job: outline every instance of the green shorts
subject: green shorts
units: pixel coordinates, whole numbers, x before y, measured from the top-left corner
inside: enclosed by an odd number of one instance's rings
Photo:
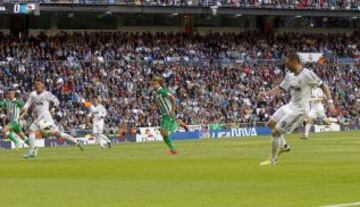
[[[160,129],[164,129],[170,132],[170,134],[174,132],[177,128],[178,126],[176,118],[173,118],[168,115],[162,115],[160,118]]]
[[[12,122],[8,123],[7,127],[12,131],[16,133],[18,133],[22,132],[22,129],[19,123],[15,121],[10,121]]]

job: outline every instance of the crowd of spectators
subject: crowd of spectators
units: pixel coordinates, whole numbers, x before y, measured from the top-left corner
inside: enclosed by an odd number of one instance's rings
[[[256,8],[275,8],[280,9],[284,8],[291,9],[302,9],[306,8],[315,9],[360,9],[360,2],[357,0],[36,0],[32,0],[29,2],[52,3],[62,3],[85,4],[114,4],[127,5],[150,6],[191,6],[214,7],[233,7]],[[19,0],[16,2],[26,2],[29,0]],[[5,0],[5,2],[11,1],[14,2],[13,0]]]
[[[88,128],[89,119],[87,109],[77,102],[75,92],[91,102],[94,97],[101,96],[109,113],[107,120],[108,128],[115,128],[121,125],[136,127],[141,126],[154,126],[159,125],[157,111],[153,109],[154,97],[149,83],[154,74],[164,76],[165,85],[176,94],[178,105],[178,114],[189,124],[204,124],[222,122],[266,122],[275,110],[289,100],[289,95],[259,101],[255,98],[258,92],[272,88],[282,80],[285,70],[280,60],[287,51],[310,52],[320,52],[335,57],[334,61],[323,64],[308,64],[307,67],[312,69],[330,86],[338,112],[337,118],[343,122],[360,123],[360,75],[359,62],[348,64],[338,64],[336,58],[360,58],[360,36],[357,32],[350,35],[340,34],[304,34],[290,33],[278,34],[268,42],[259,32],[236,34],[228,33],[224,34],[212,33],[206,35],[175,33],[171,34],[159,33],[154,34],[108,33],[59,33],[53,37],[42,34],[24,39],[20,39],[5,35],[0,35],[0,96],[4,96],[4,91],[9,87],[16,87],[20,98],[26,100],[32,88],[34,77],[43,77],[47,88],[60,99],[61,104],[54,117],[68,130]]]

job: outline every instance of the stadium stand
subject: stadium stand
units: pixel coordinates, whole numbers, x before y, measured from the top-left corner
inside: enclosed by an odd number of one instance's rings
[[[228,33],[212,33],[205,35],[178,33],[132,33],[108,32],[68,33],[60,32],[52,36],[41,34],[24,39],[19,39],[4,34],[0,35],[0,90],[1,96],[8,86],[18,87],[18,95],[25,99],[32,88],[32,82],[35,77],[43,77],[47,86],[61,101],[61,110],[57,111],[58,121],[67,129],[86,129],[86,109],[77,103],[74,93],[78,93],[89,99],[98,95],[103,97],[111,114],[108,121],[111,129],[124,124],[131,126],[158,126],[157,113],[150,107],[153,103],[149,82],[153,74],[162,74],[167,84],[177,96],[179,105],[179,115],[189,124],[224,122],[265,122],[276,108],[287,102],[288,96],[277,97],[273,99],[257,101],[255,97],[260,90],[268,89],[279,83],[284,75],[284,69],[280,61],[287,51],[320,52],[326,57],[327,63],[312,63],[305,66],[314,69],[318,75],[329,84],[334,95],[340,121],[356,124],[360,124],[360,73],[358,69],[360,61],[359,33],[347,34],[320,34],[280,33],[269,41],[257,32],[236,34]]]

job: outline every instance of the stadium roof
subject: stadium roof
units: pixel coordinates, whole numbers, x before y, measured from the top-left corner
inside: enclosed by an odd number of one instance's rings
[[[54,12],[58,11],[65,12],[101,12],[124,13],[167,13],[190,14],[212,14],[212,9],[209,7],[192,7],[170,6],[139,6],[117,5],[80,5],[82,6],[71,4],[40,4],[40,12]],[[231,14],[254,15],[263,15],[286,16],[317,16],[340,17],[360,17],[360,10],[354,10],[310,9],[306,9],[262,8],[247,8],[225,7],[218,7],[217,10],[217,14]]]

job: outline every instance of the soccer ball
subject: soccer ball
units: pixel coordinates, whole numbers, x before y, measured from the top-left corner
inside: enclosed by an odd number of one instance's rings
[[[47,134],[51,133],[51,128],[52,130],[53,126],[51,122],[47,120],[41,120],[39,123],[40,129],[42,133]]]

